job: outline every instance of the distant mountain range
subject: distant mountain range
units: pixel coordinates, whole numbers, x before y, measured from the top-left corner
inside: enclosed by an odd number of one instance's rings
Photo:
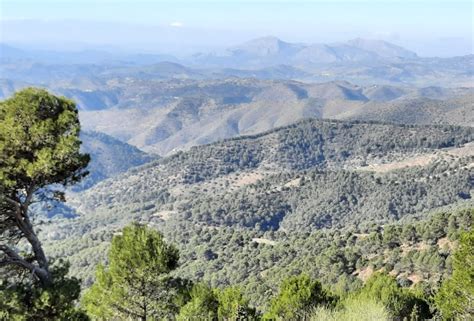
[[[252,135],[310,117],[346,120],[373,120],[393,123],[474,125],[474,94],[473,89],[474,55],[448,58],[422,58],[413,52],[390,43],[376,40],[356,39],[342,43],[322,44],[289,43],[274,37],[263,37],[229,48],[223,52],[199,54],[178,59],[168,55],[111,53],[104,51],[67,52],[23,50],[0,43],[0,99],[10,97],[15,91],[28,86],[40,86],[72,99],[78,104],[82,125],[87,132],[83,134],[84,148],[93,155],[90,178],[79,188],[88,188],[100,181],[154,159],[144,152],[166,156],[191,147],[241,135]]]
[[[17,48],[4,43],[0,43],[0,62],[5,63],[34,62],[44,64],[100,64],[104,65],[123,64],[150,64],[162,61],[177,61],[177,58],[170,55],[154,54],[141,54],[117,53],[101,50],[62,51],[48,50],[22,49]]]
[[[270,36],[256,39],[228,49],[224,52],[219,54],[206,54],[196,55],[188,61],[199,65],[231,66],[235,67],[240,66],[261,68],[263,66],[268,66],[282,64],[296,65],[301,67],[305,66],[331,63],[352,62],[359,62],[363,61],[370,62],[386,60],[399,60],[417,59],[418,57],[416,53],[384,41],[377,40],[357,39],[351,40],[345,43],[323,44],[301,44],[285,42],[275,37]]]
[[[474,55],[448,58],[424,58],[411,51],[384,41],[363,39],[354,39],[343,43],[315,44],[289,43],[274,37],[262,37],[227,49],[217,53],[200,53],[179,58],[167,55],[111,53],[104,51],[58,52],[54,51],[23,50],[0,43],[0,72],[1,78],[49,86],[57,86],[88,87],[105,82],[115,77],[131,77],[141,79],[209,79],[235,77],[243,78],[248,77],[263,79],[291,79],[312,82],[320,82],[343,79],[361,84],[402,84],[422,86],[473,86],[472,77],[474,73]]]

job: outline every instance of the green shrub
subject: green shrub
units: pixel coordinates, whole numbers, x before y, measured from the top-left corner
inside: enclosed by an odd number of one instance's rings
[[[81,310],[77,308],[76,303],[80,294],[80,280],[66,276],[69,268],[69,264],[61,261],[54,265],[51,269],[52,282],[46,286],[41,286],[36,282],[31,282],[27,279],[12,282],[7,279],[0,281],[0,320],[14,320],[18,321],[29,320],[43,320],[60,321],[64,320],[79,321],[89,320],[88,316]]]
[[[214,292],[211,288],[204,284],[195,284],[190,292],[191,300],[181,308],[176,320],[183,320],[181,321],[192,320],[217,320],[218,307],[219,303],[217,297]]]
[[[474,228],[461,236],[459,247],[455,253],[453,259],[453,273],[450,279],[446,280],[442,285],[435,298],[435,302],[444,319],[455,319],[466,320],[474,315]]]
[[[302,274],[303,275],[290,277],[284,280],[281,285],[278,295],[271,300],[270,307],[263,317],[264,320],[290,320],[300,318],[305,318],[306,316],[312,308],[318,305],[326,305],[331,304],[334,300],[322,287],[319,281],[311,280],[309,276]]]
[[[386,307],[392,316],[402,318],[410,318],[414,316],[422,318],[430,318],[431,315],[428,303],[423,299],[409,289],[400,287],[395,278],[383,273],[376,273],[370,277],[362,289],[354,297],[355,300],[362,300],[367,299],[379,302]]]
[[[316,308],[310,318],[311,321],[386,321],[391,320],[389,313],[385,306],[379,302],[368,299],[357,299],[353,298],[347,300],[342,303],[342,309],[337,310],[321,306]]]

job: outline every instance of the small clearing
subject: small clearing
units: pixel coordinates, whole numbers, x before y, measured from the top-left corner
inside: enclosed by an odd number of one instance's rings
[[[369,266],[361,270],[357,270],[352,274],[357,275],[358,278],[364,282],[367,281],[367,280],[374,272],[373,268]]]
[[[455,243],[451,241],[446,237],[442,238],[437,241],[437,244],[440,249],[444,249],[446,248],[450,250],[453,250],[455,246]]]
[[[411,281],[413,284],[414,285],[415,285],[423,280],[424,279],[420,276],[416,274],[412,274],[408,276],[407,275],[407,279]]]
[[[450,148],[446,150],[446,153],[450,155],[459,157],[474,156],[474,142],[470,142],[461,147],[457,148]]]
[[[265,244],[273,246],[277,244],[277,242],[275,241],[264,238],[253,238],[252,241],[253,242],[261,244]]]
[[[236,186],[241,187],[243,186],[257,183],[260,180],[264,178],[264,174],[257,172],[249,172],[251,173],[246,173],[240,174],[238,178],[233,184]]]
[[[470,142],[461,147],[455,147],[442,149],[431,152],[433,153],[428,153],[409,157],[405,159],[395,161],[387,163],[382,163],[380,164],[376,163],[370,164],[366,166],[357,168],[359,170],[376,172],[380,173],[384,173],[400,169],[418,166],[425,166],[437,159],[443,159],[455,157],[457,158],[466,157],[474,157],[474,142]],[[474,165],[474,161],[469,164],[470,167]]]
[[[299,186],[301,182],[301,178],[297,178],[295,179],[294,179],[288,182],[283,186],[287,187],[292,187]]]
[[[172,215],[174,215],[178,212],[169,210],[163,210],[165,211],[160,211],[153,214],[153,217],[157,217],[165,221],[169,219]]]
[[[389,163],[379,164],[369,164],[368,166],[359,168],[359,170],[376,172],[380,173],[384,173],[399,169],[417,166],[425,166],[432,162],[437,156],[433,154],[427,154],[425,155],[421,155],[408,158],[402,160]]]

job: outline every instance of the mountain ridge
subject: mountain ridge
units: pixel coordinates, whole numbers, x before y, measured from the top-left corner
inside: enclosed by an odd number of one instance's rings
[[[220,54],[206,54],[197,56],[197,60],[198,64],[207,64],[224,65],[232,67],[237,64],[249,66],[267,66],[279,64],[292,64],[300,67],[314,64],[369,61],[372,60],[392,60],[397,61],[401,59],[414,59],[419,58],[417,54],[404,48],[385,41],[379,40],[357,38],[344,42],[338,43],[320,44],[292,43],[283,41],[276,37],[272,36],[257,38],[229,48]]]
[[[462,117],[462,113],[468,113],[473,107],[469,101],[470,89],[437,89],[433,87],[426,89],[384,86],[359,86],[343,81],[314,84],[306,84],[302,82],[247,79],[226,79],[228,80],[157,82],[123,82],[112,90],[121,94],[116,99],[120,104],[99,110],[83,110],[81,117],[85,128],[89,130],[99,130],[147,151],[162,155],[167,155],[178,150],[230,137],[260,132],[310,117],[340,119],[374,119],[397,122],[406,118],[404,114],[396,111],[404,109],[413,113],[427,112],[424,118],[413,119],[413,123],[443,123],[473,125],[469,118]],[[118,119],[131,125],[127,128],[113,125],[107,119]],[[441,101],[462,95],[468,95],[466,99],[452,100],[452,106]],[[431,99],[437,99],[430,109],[422,109]],[[146,101],[136,97],[136,91],[146,97]]]

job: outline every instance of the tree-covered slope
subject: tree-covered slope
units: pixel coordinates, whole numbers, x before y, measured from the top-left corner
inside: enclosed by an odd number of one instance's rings
[[[469,143],[474,139],[474,130],[468,127],[394,125],[378,123],[348,122],[316,120],[308,120],[262,134],[227,140],[212,144],[192,148],[187,152],[181,152],[127,173],[114,180],[109,180],[99,185],[94,190],[81,194],[81,202],[85,207],[89,202],[94,207],[136,203],[139,198],[141,203],[156,200],[158,194],[165,193],[171,197],[183,194],[180,190],[214,183],[223,183],[224,177],[238,174],[247,175],[252,173],[260,177],[277,174],[288,171],[292,172],[313,169],[323,170],[362,169],[370,165],[397,161],[416,155],[430,154],[436,151]],[[125,189],[128,193],[114,193]],[[113,198],[113,202],[106,201]]]
[[[345,113],[341,118],[348,119],[374,120],[406,124],[448,124],[469,126],[473,126],[474,122],[474,96],[471,92],[470,94],[462,95],[448,99],[442,100],[427,98],[416,98],[399,101],[394,101],[383,103],[369,103],[354,109]]]
[[[407,123],[422,124],[460,124],[471,125],[470,120],[454,115],[463,110],[468,111],[471,107],[469,100],[460,98],[472,92],[466,88],[455,89],[378,86],[359,86],[343,81],[313,84],[307,84],[295,81],[244,79],[162,81],[150,80],[126,79],[118,79],[110,84],[107,89],[87,92],[76,91],[72,97],[79,100],[83,110],[81,116],[86,129],[99,130],[147,151],[151,151],[163,155],[168,155],[178,150],[187,150],[192,146],[204,144],[238,136],[256,134],[308,118],[354,119],[406,123],[407,113],[415,116]],[[452,102],[445,99],[458,99]],[[73,94],[70,90],[65,94]]]
[[[120,141],[103,133],[86,131],[81,133],[81,137],[82,143],[81,147],[83,151],[91,155],[91,161],[87,169],[90,172],[86,179],[74,187],[75,190],[82,189],[86,189],[105,179],[124,172],[133,167],[138,166],[156,159],[156,156],[149,155],[135,147]]]
[[[88,131],[99,131],[143,150],[164,156],[192,147],[242,135],[253,135],[308,118],[394,122],[416,124],[443,124],[472,126],[472,88],[415,87],[380,85],[358,85],[343,81],[316,83],[306,83],[288,80],[261,80],[253,78],[195,79],[172,79],[128,77],[124,75],[100,80],[96,85],[92,79],[78,79],[78,84],[66,84],[55,86],[46,86],[56,93],[67,96],[77,102],[80,112],[82,128]],[[26,85],[16,81],[0,80],[0,91],[7,95]]]
[[[354,228],[323,230],[315,230],[311,232],[287,231],[261,233],[250,229],[223,228],[215,229],[189,224],[171,225],[165,232],[170,241],[180,245],[182,265],[176,273],[195,279],[202,280],[214,286],[226,286],[238,283],[257,307],[264,308],[270,296],[277,292],[277,286],[285,276],[306,273],[321,281],[339,295],[344,295],[351,290],[356,289],[374,273],[384,271],[397,278],[398,282],[406,287],[415,286],[434,290],[438,288],[439,281],[451,271],[451,253],[456,249],[459,233],[470,230],[474,217],[473,209],[463,209],[437,212],[425,215],[421,220],[379,226],[375,224],[366,228]],[[185,230],[185,233],[176,233],[177,230]]]
[[[88,190],[68,195],[68,205],[76,210],[79,216],[72,220],[55,220],[43,230],[44,236],[56,255],[67,255],[75,266],[81,266],[74,271],[90,280],[95,262],[101,259],[112,234],[131,221],[139,221],[163,230],[179,239],[181,248],[186,252],[196,247],[185,239],[194,237],[195,229],[206,231],[227,231],[232,235],[249,233],[259,240],[266,233],[282,233],[292,235],[349,229],[364,230],[387,224],[414,219],[425,219],[428,213],[440,209],[472,206],[472,171],[474,130],[468,127],[444,126],[421,126],[374,123],[308,120],[258,135],[238,138],[198,147],[137,167],[115,177],[103,181]],[[198,279],[209,276],[206,271],[212,269],[214,252],[224,250],[213,248],[211,252],[203,250],[204,260],[199,264],[201,273],[193,276]],[[208,244],[203,240],[198,249],[209,249]],[[263,243],[273,243],[265,237]],[[221,282],[220,277],[216,277],[215,282]]]

